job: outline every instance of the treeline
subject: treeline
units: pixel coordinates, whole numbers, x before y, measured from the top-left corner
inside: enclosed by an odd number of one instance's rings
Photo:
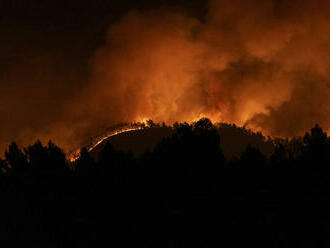
[[[330,226],[329,204],[330,194],[330,140],[326,133],[317,125],[303,137],[290,140],[264,140],[272,143],[274,148],[271,154],[265,154],[252,145],[247,145],[240,156],[225,157],[221,145],[221,137],[215,126],[207,119],[202,119],[193,125],[185,124],[176,124],[174,133],[160,142],[152,151],[148,151],[136,158],[130,153],[115,150],[108,141],[95,159],[84,147],[78,160],[72,163],[67,160],[63,151],[51,142],[45,146],[39,142],[22,150],[14,142],[9,146],[1,163],[0,242],[17,246],[52,247],[99,247],[103,246],[126,247],[212,247],[220,246],[231,247],[251,246],[258,247],[327,247],[330,242],[329,236]]]

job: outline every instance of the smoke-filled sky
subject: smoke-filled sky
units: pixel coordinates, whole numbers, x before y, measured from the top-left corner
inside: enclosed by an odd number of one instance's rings
[[[330,2],[318,0],[222,0],[197,1],[134,0],[47,1],[9,0],[0,2],[0,36],[0,149],[3,150],[10,141],[15,140],[24,145],[31,143],[38,138],[44,141],[51,139],[68,151],[86,143],[91,136],[98,135],[106,128],[120,122],[131,122],[150,118],[157,122],[194,121],[203,116],[210,117],[213,121],[232,122],[262,131],[268,135],[287,137],[302,134],[316,123],[329,130],[330,123]]]

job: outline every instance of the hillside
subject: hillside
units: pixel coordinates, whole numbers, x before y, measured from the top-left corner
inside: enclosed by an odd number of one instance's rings
[[[112,136],[100,143],[91,153],[96,159],[99,153],[107,142],[111,143],[115,149],[127,152],[132,152],[135,156],[139,156],[148,150],[152,151],[155,146],[164,138],[169,137],[174,131],[174,127],[155,125],[151,127],[147,127],[143,129],[120,133],[118,135]],[[260,133],[256,133],[241,127],[229,124],[219,124],[215,126],[220,136],[220,143],[224,154],[228,159],[234,156],[239,157],[246,147],[249,144],[259,149],[264,154],[268,156],[272,153],[274,146],[273,142],[267,139]]]

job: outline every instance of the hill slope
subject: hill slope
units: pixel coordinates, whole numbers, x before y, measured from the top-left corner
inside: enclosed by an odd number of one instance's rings
[[[99,153],[107,142],[110,142],[116,150],[121,150],[127,152],[132,152],[135,156],[139,156],[148,150],[152,150],[162,139],[171,135],[174,130],[172,127],[164,126],[156,126],[152,127],[147,127],[147,128],[120,133],[118,135],[112,136],[106,139],[93,149],[91,153],[96,159]],[[267,156],[271,154],[274,148],[274,145],[272,141],[267,139],[260,133],[255,133],[244,128],[238,127],[236,125],[220,124],[216,126],[216,128],[220,135],[221,141],[221,145],[224,155],[228,158],[235,156],[239,157],[249,143],[250,144],[257,148]]]

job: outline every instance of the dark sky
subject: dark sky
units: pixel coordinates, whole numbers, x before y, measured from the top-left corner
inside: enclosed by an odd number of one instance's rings
[[[0,150],[13,140],[26,144],[38,138],[45,140],[49,138],[54,139],[54,135],[48,133],[47,129],[53,129],[52,124],[58,121],[72,123],[68,120],[68,114],[63,114],[74,99],[89,82],[91,71],[90,61],[96,50],[104,45],[106,41],[106,33],[110,26],[119,21],[121,17],[132,10],[145,11],[156,9],[163,9],[171,12],[175,11],[201,19],[206,15],[206,1],[196,0],[185,1],[181,0],[62,0],[0,0],[0,120],[1,124],[0,133]],[[56,138],[66,131],[56,131]],[[65,128],[71,129],[70,125],[64,124]],[[89,99],[83,99],[84,104]]]
[[[0,7],[1,13],[0,18],[1,48],[0,46],[1,60],[9,60],[14,63],[33,52],[37,49],[43,51],[53,51],[59,56],[63,56],[68,60],[67,63],[73,59],[76,66],[86,66],[88,59],[93,53],[95,49],[101,45],[105,38],[105,33],[108,27],[117,20],[124,14],[131,10],[142,10],[163,8],[176,10],[182,12],[198,17],[202,17],[205,12],[205,5],[206,1],[198,0],[137,0],[73,0],[69,1],[61,0],[0,0]]]
[[[247,125],[268,135],[287,137],[302,134],[317,122],[328,131],[330,126],[330,42],[330,2],[323,0],[188,0],[119,0],[109,1],[103,0],[57,1],[37,0],[0,0],[0,151],[13,140],[25,145],[39,138],[43,141],[51,139],[66,149],[78,147],[95,134],[102,134],[105,128],[121,122],[130,122],[150,118],[158,122],[193,121],[206,116],[215,121],[233,122],[239,125]]]

